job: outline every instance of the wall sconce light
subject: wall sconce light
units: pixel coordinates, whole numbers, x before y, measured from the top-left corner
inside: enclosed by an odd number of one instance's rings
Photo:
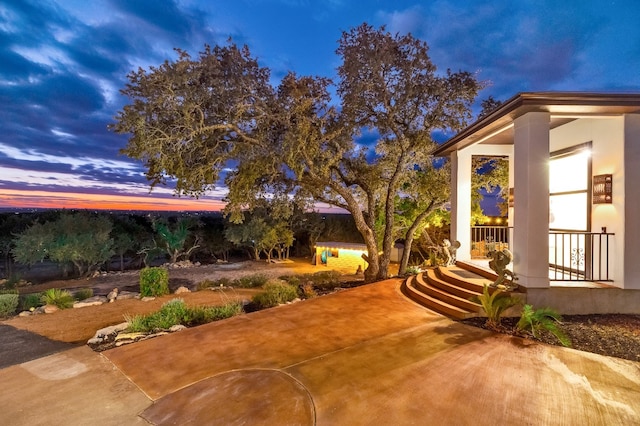
[[[514,207],[514,188],[509,188],[508,195],[508,207]]]
[[[608,204],[612,203],[612,174],[604,174],[602,175],[597,175],[593,176],[592,199],[592,204]]]

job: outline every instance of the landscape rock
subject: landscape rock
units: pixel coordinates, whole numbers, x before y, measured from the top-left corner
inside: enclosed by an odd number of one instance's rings
[[[146,334],[141,332],[135,332],[131,333],[120,333],[115,337],[115,341],[128,340],[136,340],[142,338],[146,336]]]
[[[88,298],[78,302],[74,303],[73,308],[79,308],[93,306],[98,306],[102,304],[107,302],[107,298],[104,296],[95,296]]]
[[[133,299],[141,297],[140,296],[140,294],[136,292],[122,291],[118,293],[117,300]]]
[[[175,325],[174,325],[168,330],[171,332],[178,332],[186,329],[187,327],[183,325],[179,324]]]
[[[121,331],[125,330],[129,326],[128,322],[118,324],[100,329],[95,333],[94,337],[88,340],[87,344],[99,344],[109,339],[111,336],[116,335]]]
[[[155,297],[149,296],[144,296],[146,297],[142,297],[140,300],[144,302],[152,301],[156,299]]]
[[[114,288],[111,292],[108,293],[106,297],[109,302],[110,303],[115,301],[118,297],[118,292],[119,292],[118,288]]]
[[[174,294],[190,293],[190,291],[187,287],[183,286],[181,286],[175,290]]]
[[[59,311],[59,309],[57,306],[53,305],[46,305],[39,307],[36,311],[36,312],[39,311],[42,313],[47,314],[53,313]]]
[[[30,316],[32,315],[32,312],[30,311],[23,311],[18,314],[19,317]]]

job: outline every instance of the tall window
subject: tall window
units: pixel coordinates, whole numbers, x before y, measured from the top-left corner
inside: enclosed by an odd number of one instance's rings
[[[569,149],[557,152],[551,154],[549,169],[550,197],[550,229],[561,231],[590,231],[589,209],[590,203],[590,194],[589,190],[591,170],[591,160],[590,153],[591,143],[586,143]]]

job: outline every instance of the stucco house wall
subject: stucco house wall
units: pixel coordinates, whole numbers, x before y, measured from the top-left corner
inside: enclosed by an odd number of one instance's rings
[[[624,214],[625,210],[624,137],[624,125],[625,121],[623,116],[616,117],[584,118],[573,121],[550,131],[550,151],[554,152],[588,142],[592,143],[591,153],[592,169],[592,176],[604,174],[613,174],[613,202],[609,204],[591,204],[591,232],[599,232],[604,227],[611,233],[615,233],[613,240],[613,245],[609,247],[610,254],[616,261],[610,274],[614,280],[612,284],[618,287],[623,287],[624,265],[625,227],[625,221]]]

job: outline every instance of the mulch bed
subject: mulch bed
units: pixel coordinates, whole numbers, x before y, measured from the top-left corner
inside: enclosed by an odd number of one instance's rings
[[[572,343],[571,347],[578,350],[640,362],[640,315],[610,314],[594,314],[592,315],[567,315],[562,318],[561,328],[570,339]],[[500,330],[494,330],[502,333],[516,335],[515,326],[520,318],[508,317],[502,319],[502,326]],[[524,336],[548,344],[561,346],[558,340],[550,332],[543,332],[534,339],[532,335]],[[487,329],[485,318],[472,318],[461,321],[466,324]]]

